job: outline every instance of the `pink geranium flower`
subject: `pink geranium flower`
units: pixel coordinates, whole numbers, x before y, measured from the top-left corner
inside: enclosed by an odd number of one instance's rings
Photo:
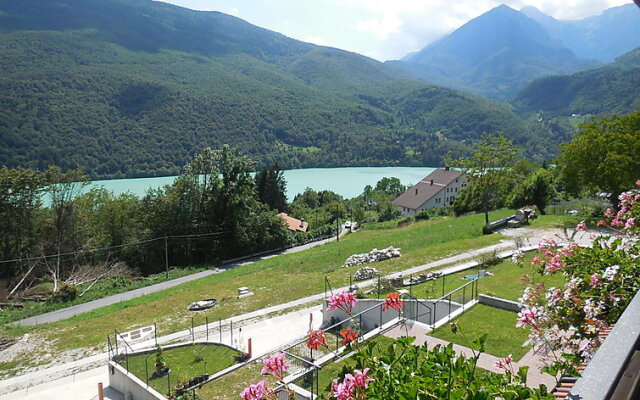
[[[327,310],[331,311],[333,310],[340,309],[344,311],[348,314],[351,314],[351,310],[354,305],[358,302],[355,296],[355,292],[349,292],[345,291],[338,294],[334,296],[329,297]]]
[[[256,384],[252,384],[248,386],[240,393],[240,397],[244,400],[262,400],[270,391],[266,384],[265,380],[261,380]]]
[[[520,328],[529,325],[536,329],[540,328],[537,320],[538,312],[536,308],[523,308],[518,314],[518,320],[515,327]]]
[[[262,375],[271,375],[275,377],[280,380],[284,379],[284,374],[290,364],[284,360],[285,357],[285,353],[279,353],[281,354],[274,355],[263,361],[264,366],[261,372]]]
[[[498,360],[494,365],[495,367],[500,369],[511,370],[512,362],[512,355],[510,354],[506,357]]]
[[[588,230],[586,224],[584,220],[578,223],[576,227],[576,231],[586,231]]]
[[[630,229],[634,227],[635,223],[635,218],[632,217],[632,218],[627,219],[626,223],[625,224],[625,229]]]

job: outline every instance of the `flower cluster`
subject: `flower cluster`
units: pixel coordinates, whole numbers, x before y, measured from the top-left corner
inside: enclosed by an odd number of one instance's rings
[[[355,332],[349,328],[340,332],[340,334],[343,338],[342,341],[342,345],[345,346],[350,343],[354,341],[358,338],[359,335]]]
[[[365,391],[368,387],[370,382],[375,380],[366,376],[369,371],[369,367],[362,370],[354,370],[354,374],[346,374],[342,382],[337,379],[334,379],[331,386],[331,396],[338,400],[361,400],[366,399]]]
[[[599,222],[598,225],[607,226],[614,228],[619,228],[628,233],[637,235],[640,231],[640,221],[636,222],[637,218],[640,217],[640,207],[637,206],[640,202],[640,190],[636,189],[622,193],[619,197],[620,205],[618,212],[612,208],[608,208],[604,215],[606,219]],[[637,180],[635,185],[640,186],[640,180]]]
[[[279,380],[284,380],[284,374],[290,364],[284,360],[285,356],[285,353],[279,353],[281,354],[274,355],[263,361],[264,366],[261,372],[262,375],[271,375],[275,377]]]
[[[385,303],[382,308],[382,311],[385,311],[390,308],[394,309],[401,312],[401,308],[404,304],[404,302],[400,300],[400,294],[399,292],[395,292],[387,295],[386,300],[385,298]]]
[[[319,329],[317,330],[313,330],[309,333],[306,345],[308,348],[316,350],[321,347],[328,347],[326,343],[326,338],[323,329]]]
[[[267,397],[271,392],[271,391],[266,384],[265,380],[261,380],[256,384],[252,384],[247,387],[240,393],[240,397],[244,400],[261,400]]]
[[[513,367],[512,360],[513,362],[512,355],[510,354],[506,357],[498,360],[494,365],[495,367],[499,369],[503,369],[508,372],[513,374]]]
[[[346,291],[330,297],[329,296],[327,310],[331,311],[334,310],[339,309],[350,315],[352,314],[352,309],[354,305],[358,302],[355,296],[355,292],[350,292]]]
[[[602,236],[596,239],[593,246],[581,248],[570,237],[543,239],[538,245],[539,255],[533,258],[532,263],[539,272],[547,274],[563,274],[567,280],[563,286],[547,289],[540,284],[526,288],[520,300],[521,307],[516,326],[530,329],[529,341],[534,345],[544,345],[549,347],[554,355],[565,354],[567,362],[577,363],[589,359],[597,349],[600,343],[598,336],[599,331],[615,323],[633,297],[640,288],[640,278],[637,274],[637,261],[640,257],[640,242],[637,237],[638,227],[635,220],[640,214],[640,192],[636,190],[620,195],[620,211],[608,209],[604,216],[612,222],[603,224],[621,228],[625,236],[610,237]],[[576,227],[576,232],[587,230],[583,220]]]

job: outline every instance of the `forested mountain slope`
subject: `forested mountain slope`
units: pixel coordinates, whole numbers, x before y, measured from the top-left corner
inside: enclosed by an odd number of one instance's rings
[[[625,114],[637,110],[640,106],[640,47],[620,57],[614,62],[602,67],[570,75],[544,78],[533,82],[520,92],[513,103],[519,111],[525,114],[537,112],[543,112],[552,116],[566,116],[574,114],[584,115],[588,114],[601,115],[614,113]]]
[[[52,163],[68,169],[81,165],[94,177],[148,176],[178,173],[182,165],[201,148],[229,143],[263,164],[279,160],[284,167],[371,165],[440,165],[445,152],[463,153],[482,132],[505,132],[537,159],[552,156],[560,137],[540,127],[529,127],[506,105],[416,81],[392,67],[356,54],[300,42],[218,12],[198,12],[147,0],[0,0],[0,133],[0,166],[43,168]]]

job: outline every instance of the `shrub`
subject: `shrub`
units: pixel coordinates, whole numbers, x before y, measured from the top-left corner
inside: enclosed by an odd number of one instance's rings
[[[408,216],[399,220],[397,224],[398,227],[403,227],[408,226],[414,222],[414,218],[410,216]]]
[[[430,216],[427,210],[423,210],[418,212],[417,212],[414,217],[416,221],[423,220],[427,220],[431,217]]]
[[[55,302],[68,302],[72,301],[76,299],[78,294],[77,289],[74,285],[68,284],[62,284],[58,289],[58,290],[51,295],[51,300]]]

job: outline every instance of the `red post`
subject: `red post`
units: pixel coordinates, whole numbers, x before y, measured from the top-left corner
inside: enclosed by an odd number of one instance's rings
[[[252,357],[252,340],[250,337],[248,340],[248,358],[251,359]]]
[[[98,384],[98,399],[100,400],[104,400],[104,396],[103,383],[101,382],[99,383]]]

